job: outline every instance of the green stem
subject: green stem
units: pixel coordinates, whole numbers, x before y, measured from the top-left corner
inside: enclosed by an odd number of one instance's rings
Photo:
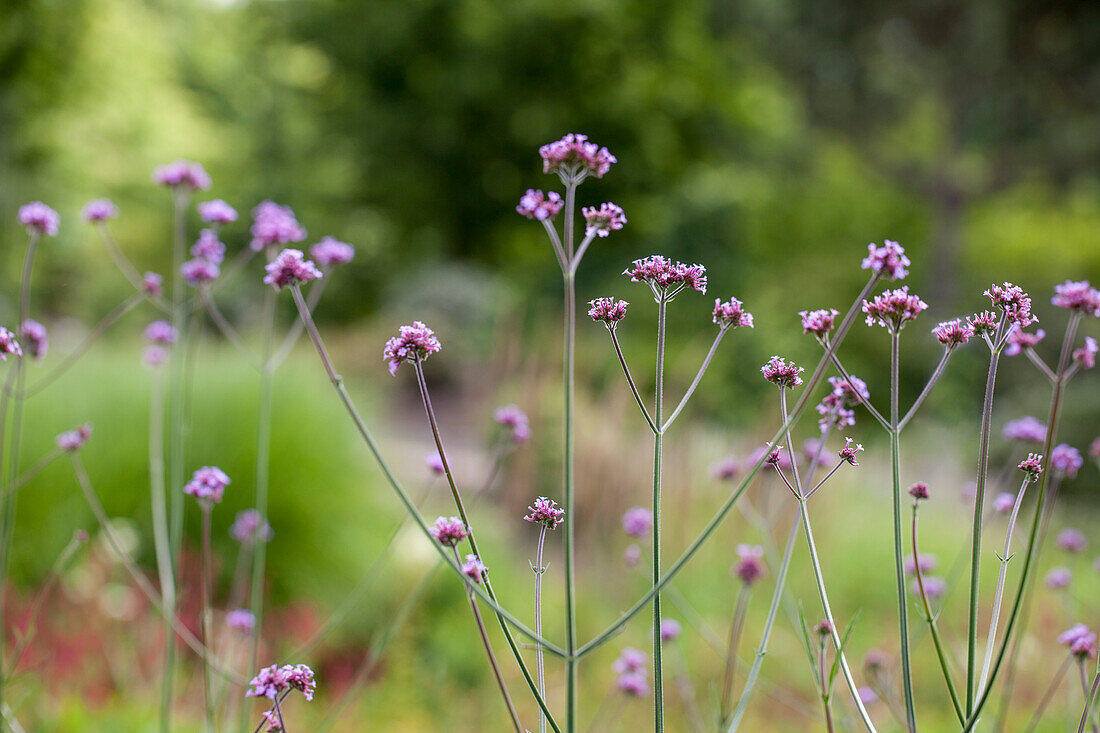
[[[211,522],[212,506],[207,503],[202,503],[202,548],[200,638],[204,648],[202,661],[205,717],[206,730],[210,732],[214,731],[214,704],[209,653],[211,641],[211,585],[212,563],[211,540]]]
[[[744,583],[739,592],[735,610],[731,621],[726,654],[726,661],[720,708],[720,718],[723,722],[729,718],[737,659],[737,649],[743,629],[750,586]]]
[[[575,500],[575,429],[574,425],[576,300],[575,275],[570,266],[574,251],[576,183],[571,181],[566,184],[566,199],[563,223],[564,253],[563,279],[564,284],[563,352],[563,507],[565,514],[563,533],[565,612],[565,646],[567,654],[565,665],[566,687],[566,729],[568,733],[576,733],[579,727],[578,712],[578,676],[575,577]]]
[[[661,477],[662,469],[663,431],[657,431],[654,436],[654,456],[652,506],[653,521],[652,564],[654,589],[658,585],[661,575]],[[662,613],[659,589],[653,596],[653,631],[654,697],[654,733],[661,733],[664,729],[663,679],[663,668],[661,634]],[[662,425],[666,312],[667,302],[662,297],[658,302],[658,316],[654,423]]]
[[[547,526],[542,524],[538,541],[535,565],[535,633],[542,636],[542,577],[546,569],[543,563],[543,555]],[[537,680],[540,694],[545,698],[545,676],[544,653],[541,647],[536,647],[536,658]],[[546,733],[546,719],[540,710],[539,721],[540,733]]]
[[[910,733],[916,733],[916,726],[908,632],[908,601],[906,594],[903,553],[902,499],[901,494],[900,467],[899,404],[899,381],[900,362],[899,347],[900,337],[895,329],[891,334],[891,381],[890,430],[893,491],[894,543],[899,626],[899,639],[903,688],[906,711],[906,724]]]

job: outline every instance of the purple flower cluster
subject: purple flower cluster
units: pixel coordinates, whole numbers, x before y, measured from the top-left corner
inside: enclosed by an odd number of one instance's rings
[[[1075,478],[1078,472],[1083,465],[1083,457],[1077,449],[1067,444],[1060,444],[1052,449],[1050,457],[1050,464],[1055,471],[1069,478]]]
[[[604,323],[608,329],[614,329],[618,322],[625,318],[628,302],[623,300],[616,300],[610,297],[604,297],[588,301],[589,308],[588,315],[595,321]]]
[[[177,329],[169,322],[162,320],[158,320],[149,324],[144,331],[144,338],[152,343],[166,345],[176,343],[178,336]]]
[[[18,220],[30,233],[48,236],[56,236],[59,230],[60,218],[57,212],[47,205],[39,201],[35,201],[19,207]]]
[[[1051,569],[1044,578],[1044,583],[1049,589],[1056,590],[1060,590],[1069,586],[1072,581],[1072,573],[1068,568],[1059,566]]]
[[[546,221],[553,219],[562,209],[564,202],[559,194],[555,192],[544,193],[542,190],[528,189],[524,196],[522,196],[516,208],[516,212],[532,220]]]
[[[868,245],[868,256],[862,261],[861,268],[870,270],[879,273],[884,279],[891,280],[903,279],[909,274],[907,269],[912,263],[905,254],[904,248],[895,241],[885,239],[883,246],[878,248],[874,243]]]
[[[597,207],[585,207],[581,210],[586,223],[586,236],[590,237],[594,236],[605,237],[609,236],[610,232],[622,229],[627,220],[621,207],[613,203],[606,202]]]
[[[681,262],[671,260],[659,254],[636,260],[622,273],[629,276],[632,282],[645,282],[653,289],[655,296],[674,294],[685,288],[690,288],[705,294],[707,287],[706,267],[698,264],[689,265]]]
[[[643,507],[632,507],[625,512],[622,518],[622,526],[624,531],[629,535],[635,537],[645,537],[651,532],[653,524],[653,519],[651,511]]]
[[[230,482],[229,477],[219,468],[205,465],[194,472],[191,480],[184,486],[184,493],[194,497],[202,502],[211,504],[221,502],[225,488]]]
[[[861,379],[853,375],[849,375],[847,380],[843,377],[828,377],[832,389],[815,408],[822,417],[818,420],[822,432],[826,432],[831,428],[839,429],[845,426],[851,426],[855,424],[855,413],[853,409],[862,400],[869,400],[870,396],[866,383]]]
[[[819,339],[823,339],[828,333],[832,331],[835,325],[835,320],[839,312],[835,309],[804,310],[799,312],[804,334],[812,334]]]
[[[117,206],[108,199],[97,199],[89,202],[83,207],[81,216],[86,221],[92,223],[101,222],[116,218],[119,212]]]
[[[1009,322],[1023,328],[1038,320],[1031,312],[1032,299],[1021,288],[1010,283],[1006,282],[999,286],[994,284],[982,293],[990,298],[994,306],[1001,308],[1004,312]]]
[[[589,142],[586,135],[570,133],[559,140],[543,145],[539,150],[539,154],[543,161],[543,173],[557,172],[564,180],[578,181],[589,174],[599,178],[606,174],[612,164],[617,163],[616,157],[609,152],[606,147],[600,147],[593,143]]]
[[[773,383],[782,388],[787,388],[800,386],[804,383],[799,374],[805,371],[803,367],[798,367],[792,362],[788,364],[781,356],[775,355],[770,358],[766,364],[761,367],[761,372],[766,380]]]
[[[1002,435],[1006,440],[1015,440],[1040,444],[1045,442],[1047,429],[1045,424],[1030,415],[1007,422],[1003,428]]]
[[[923,570],[921,580],[923,584],[925,593],[929,599],[936,599],[942,597],[947,589],[946,582],[941,578],[934,576],[923,577]],[[920,585],[915,579],[909,588],[914,595],[920,595]]]
[[[1088,281],[1079,281],[1075,282],[1067,280],[1064,284],[1055,286],[1055,294],[1052,298],[1051,303],[1058,307],[1071,310],[1076,310],[1091,316],[1100,316],[1100,290],[1092,287]]]
[[[477,555],[473,554],[467,554],[460,568],[462,573],[479,584],[483,583],[484,579],[483,575],[487,572],[487,568]]]
[[[1013,493],[1003,492],[996,496],[992,503],[993,509],[998,513],[1004,514],[1010,512],[1015,505],[1016,497]]]
[[[412,325],[400,326],[398,335],[389,339],[384,346],[383,358],[388,364],[389,374],[395,375],[400,364],[404,362],[414,363],[425,359],[431,354],[440,351],[441,345],[433,330],[420,321],[414,321]]]
[[[1085,338],[1085,343],[1083,347],[1073,351],[1072,356],[1073,360],[1083,369],[1091,369],[1095,367],[1096,361],[1096,355],[1100,348],[1095,338],[1090,336]]]
[[[322,277],[322,273],[312,261],[305,259],[304,255],[300,250],[287,248],[283,250],[269,263],[264,267],[267,274],[263,279],[264,284],[273,285],[277,291],[284,287],[302,283]]]
[[[21,347],[14,333],[5,327],[0,327],[0,361],[5,361],[8,355],[22,356],[23,352]]]
[[[233,539],[242,544],[255,544],[261,542],[269,542],[273,537],[273,531],[269,523],[257,509],[252,508],[238,512],[229,530],[230,535]]]
[[[867,326],[873,326],[876,322],[892,332],[897,332],[909,321],[915,319],[920,312],[927,309],[928,305],[918,296],[909,294],[908,285],[901,288],[886,291],[869,301],[864,301],[862,307],[863,312],[867,314],[866,322]]]
[[[220,273],[220,268],[217,264],[200,257],[196,257],[183,263],[180,267],[180,273],[190,285],[197,287],[210,282],[217,278]]]
[[[194,257],[201,258],[215,265],[220,265],[224,259],[226,248],[225,244],[218,239],[217,231],[207,228],[201,230],[199,238],[191,248],[190,252]]]
[[[1041,454],[1029,453],[1027,457],[1018,464],[1018,469],[1025,473],[1031,481],[1037,481],[1044,469],[1042,463],[1043,457]]]
[[[1078,554],[1083,552],[1087,549],[1088,543],[1084,534],[1079,530],[1071,528],[1067,528],[1058,534],[1056,541],[1059,548],[1069,553]]]
[[[967,322],[975,335],[981,336],[988,335],[992,335],[997,329],[999,321],[997,314],[989,310],[985,310],[971,315],[967,317]]]
[[[73,430],[64,432],[56,436],[55,442],[60,449],[66,452],[74,452],[80,449],[89,440],[91,433],[91,426],[86,423]]]
[[[677,620],[669,618],[662,619],[660,630],[660,637],[663,642],[674,641],[682,634],[682,626]]]
[[[523,519],[530,522],[543,524],[547,529],[554,530],[558,525],[564,521],[565,511],[557,506],[556,502],[545,497],[538,497],[528,508],[529,514],[524,516]]]
[[[353,246],[329,236],[325,236],[319,242],[312,245],[309,250],[310,255],[316,263],[322,267],[328,267],[351,262],[354,257],[355,251]]]
[[[1021,329],[1014,329],[1008,336],[1004,353],[1007,356],[1014,356],[1019,354],[1028,348],[1033,348],[1041,342],[1046,336],[1046,332],[1042,329],[1038,329],[1033,333],[1026,332]]]
[[[263,697],[273,700],[282,693],[291,689],[296,689],[301,692],[307,701],[312,701],[316,688],[315,676],[311,668],[305,664],[277,666],[277,664],[263,669],[250,681],[250,688],[246,693],[246,697]]]
[[[211,179],[201,164],[185,160],[178,160],[168,164],[157,167],[154,171],[152,177],[154,182],[160,185],[195,190],[208,190],[212,184]]]
[[[942,322],[935,327],[932,332],[936,337],[946,348],[951,349],[955,348],[960,345],[966,344],[975,333],[973,327],[959,319],[955,319],[948,321]]]
[[[510,404],[498,408],[494,411],[493,418],[495,422],[511,431],[511,436],[514,443],[524,443],[530,438],[530,427],[527,415],[516,404]]]
[[[851,438],[845,436],[845,446],[838,451],[838,457],[852,466],[859,466],[856,457],[858,453],[864,451],[862,444],[853,443]]]
[[[255,627],[256,620],[253,613],[245,609],[235,609],[227,613],[226,618],[226,625],[231,629],[247,633],[251,633]]]
[[[142,291],[154,298],[159,297],[162,292],[162,286],[163,280],[162,276],[156,273],[148,271],[144,273],[142,283]]]
[[[739,559],[733,571],[736,576],[748,587],[764,576],[767,571],[763,561],[764,553],[762,546],[757,545],[739,544],[736,548],[736,553]]]
[[[36,320],[30,319],[26,319],[21,325],[20,331],[23,337],[27,352],[34,360],[39,361],[45,357],[48,351],[48,334],[45,326]]]
[[[1066,646],[1074,656],[1083,659],[1095,658],[1097,654],[1097,634],[1093,632],[1084,624],[1078,623],[1058,636],[1057,640],[1059,644]]]
[[[909,495],[913,497],[917,501],[929,499],[930,495],[926,484],[922,482],[915,482],[908,490]]]
[[[715,304],[712,314],[712,321],[721,328],[738,327],[754,327],[754,316],[743,309],[743,304],[740,300],[731,297],[728,301],[715,300]]]
[[[250,244],[251,250],[258,251],[270,246],[283,245],[302,241],[306,236],[306,230],[300,226],[292,209],[269,200],[264,200],[252,210],[253,222],[250,231],[252,238]]]
[[[646,667],[647,655],[639,650],[628,647],[623,649],[620,655],[612,664],[612,670],[617,676],[616,685],[618,689],[629,696],[640,697],[646,696],[650,693]]]
[[[453,547],[460,543],[469,535],[466,526],[459,517],[446,517],[440,516],[433,523],[429,530],[433,538],[441,544],[446,546]]]
[[[217,199],[209,201],[203,202],[197,205],[197,209],[201,219],[205,222],[210,224],[219,225],[228,224],[234,222],[238,219],[238,213],[235,209],[222,199]]]

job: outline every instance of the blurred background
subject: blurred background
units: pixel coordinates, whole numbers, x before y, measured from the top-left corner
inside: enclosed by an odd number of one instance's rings
[[[619,275],[630,260],[657,252],[708,266],[712,296],[737,296],[756,315],[756,329],[731,334],[669,447],[685,499],[670,511],[669,554],[685,546],[729,488],[709,478],[709,465],[727,455],[745,458],[776,426],[774,394],[757,374],[773,352],[812,366],[819,349],[798,327],[797,310],[847,306],[865,280],[858,266],[869,242],[898,239],[914,261],[909,283],[932,307],[905,333],[902,404],[916,397],[941,352],[928,332],[936,322],[982,309],[989,282],[1013,281],[1032,293],[1047,338],[1038,351],[1053,360],[1066,318],[1048,305],[1053,285],[1068,278],[1100,281],[1100,5],[1079,2],[885,3],[785,0],[646,2],[639,0],[400,0],[285,2],[90,0],[5,0],[0,12],[0,322],[12,323],[25,236],[14,220],[19,204],[42,199],[62,213],[61,234],[42,248],[35,273],[34,316],[51,327],[55,364],[129,288],[78,213],[88,199],[109,196],[122,211],[111,230],[140,269],[168,270],[170,199],[149,180],[153,167],[181,157],[201,161],[242,219],[222,233],[232,253],[248,243],[246,211],[266,197],[292,206],[314,242],[328,234],[357,246],[356,260],[333,277],[317,315],[358,398],[413,489],[431,479],[422,462],[431,445],[410,379],[385,375],[380,347],[398,325],[420,317],[434,327],[445,345],[427,371],[463,477],[478,486],[492,465],[493,407],[514,401],[530,414],[535,438],[509,455],[483,505],[490,534],[507,600],[529,616],[529,572],[522,558],[535,538],[517,519],[533,495],[559,496],[560,282],[543,230],[513,212],[524,189],[560,187],[542,172],[537,147],[574,130],[609,148],[620,160],[606,177],[582,185],[580,203],[617,202],[630,220],[625,229],[593,244],[578,280],[581,300],[612,294],[637,302],[620,334],[636,375],[651,373],[653,323],[646,295]],[[311,351],[303,343],[279,374],[274,439],[269,643],[277,655],[320,627],[380,554],[402,512],[351,433]],[[368,593],[310,661],[322,671],[317,720],[333,710],[339,689],[357,689],[345,730],[497,730],[504,722],[453,580],[432,581],[364,686],[350,688],[353,671],[403,602],[410,569],[426,562],[411,537],[407,551],[389,552]],[[39,730],[153,729],[156,703],[154,642],[148,668],[131,669],[120,649],[144,649],[132,623],[148,615],[118,569],[91,552],[65,584],[37,663],[56,674],[24,677],[23,709]],[[56,433],[88,420],[96,425],[85,459],[111,514],[129,521],[138,557],[152,563],[146,474],[149,374],[140,368],[140,333],[151,313],[129,315],[77,368],[28,406],[27,463],[46,451]],[[580,323],[583,584],[600,597],[583,607],[582,637],[597,632],[637,595],[643,580],[622,575],[621,511],[646,501],[650,448],[602,329]],[[867,467],[820,507],[823,554],[844,614],[864,609],[857,650],[894,645],[886,449],[870,422],[852,430],[868,448]],[[960,497],[972,474],[986,355],[974,344],[959,353],[913,429],[907,474],[945,497],[927,512],[928,543],[950,559],[967,539]],[[225,528],[251,500],[258,378],[209,326],[196,376],[194,461],[222,465],[236,482],[215,525],[227,594],[236,555]],[[75,527],[95,528],[67,468],[53,467],[21,494],[10,604],[28,604]],[[747,520],[734,518],[691,568],[690,600],[722,634],[737,592],[728,574],[735,543],[764,541]],[[682,297],[671,315],[669,382],[674,395],[689,382],[712,337],[707,297]],[[993,429],[1024,414],[1045,415],[1049,390],[1032,366],[1018,357],[1003,365]],[[845,361],[880,400],[887,394],[888,347],[882,332],[857,325],[845,345]],[[788,707],[762,696],[752,707],[756,729],[803,727],[816,715],[807,675],[780,688]],[[1040,679],[1060,661],[1050,640],[1090,608],[1053,596],[1036,616],[1031,668]],[[1060,437],[1084,451],[1100,429],[1097,380],[1086,373],[1074,382]],[[255,262],[218,300],[252,344],[261,290]],[[1090,464],[1062,489],[1068,517],[1096,536],[1097,469]],[[697,635],[685,634],[684,656],[705,707],[721,667]],[[925,639],[926,704],[951,720]],[[810,609],[816,604],[802,546],[791,584]],[[742,653],[749,659],[771,588],[755,597]],[[790,624],[776,631],[776,658],[802,662]],[[589,666],[593,691],[609,683],[613,646]],[[198,725],[197,688],[180,692],[181,719]],[[1077,595],[1088,599],[1097,575],[1081,557]],[[94,605],[97,634],[66,634]],[[639,616],[624,641],[644,649],[648,623]],[[595,692],[585,703],[588,718],[616,706]],[[1019,461],[1019,445],[993,448],[1000,463]],[[621,720],[646,720],[646,703],[634,703]],[[441,491],[427,511],[450,513]],[[691,731],[686,702],[674,724]],[[961,621],[965,592],[949,601]]]

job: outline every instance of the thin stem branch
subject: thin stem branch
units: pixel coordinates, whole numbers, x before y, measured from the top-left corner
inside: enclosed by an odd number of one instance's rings
[[[1072,661],[1072,656],[1067,655],[1064,659],[1058,670],[1051,680],[1042,698],[1024,733],[1031,733],[1039,723],[1054,694],[1060,685]]]
[[[831,361],[837,370],[848,385],[851,391],[857,398],[860,404],[864,406],[868,411],[884,429],[889,431],[891,428],[890,424],[854,384],[850,375],[843,366],[834,350],[831,355]]]
[[[534,571],[535,575],[535,633],[542,636],[542,577],[546,569],[543,563],[543,555],[547,526],[542,524],[538,541]],[[536,646],[536,666],[539,692],[545,699],[545,676],[544,655],[543,648]],[[540,733],[546,733],[546,717],[540,710],[539,717],[539,725]]]
[[[1032,363],[1035,366],[1046,376],[1049,381],[1053,382],[1057,380],[1057,376],[1055,374],[1041,357],[1030,347],[1025,347],[1024,352]]]
[[[727,720],[730,715],[737,657],[737,649],[742,632],[745,618],[750,585],[742,583],[731,621],[727,647],[725,671],[722,688],[720,708],[720,720]]]
[[[721,326],[714,340],[695,377],[679,403],[661,427],[662,432],[666,432],[684,408],[698,386],[710,363],[723,337],[729,329],[729,326]]]
[[[1094,676],[1091,687],[1088,686],[1085,676],[1084,661],[1079,661],[1084,692],[1084,704],[1081,719],[1078,726],[1078,733],[1082,733],[1090,715],[1094,700],[1100,687],[1100,669]],[[1097,729],[1097,725],[1093,722],[1092,727],[1094,733]]]
[[[264,363],[256,357],[244,342],[244,340],[220,310],[206,286],[199,286],[199,296],[212,321],[227,339],[249,363],[256,371],[263,371]]]
[[[814,495],[844,464],[845,460],[840,460],[834,468],[824,477],[806,494],[805,498],[808,499]]]
[[[202,560],[200,633],[204,651],[202,663],[203,669],[204,701],[206,730],[212,732],[214,728],[214,706],[209,654],[211,639],[211,584],[212,564],[211,541],[211,521],[212,505],[203,501],[201,508],[202,512]]]
[[[584,255],[587,249],[596,235],[586,233],[575,254],[572,258],[569,266],[571,272],[575,274]]]
[[[656,434],[658,432],[658,428],[650,415],[647,407],[642,399],[630,372],[614,328],[609,328],[608,331],[617,355],[625,377],[637,404],[643,416],[646,420],[652,432]]]
[[[568,733],[577,733],[579,725],[578,702],[578,675],[575,576],[575,429],[574,425],[576,298],[574,273],[568,268],[573,256],[575,204],[577,182],[570,180],[565,185],[566,192],[563,223],[564,243],[561,255],[564,293],[563,336],[563,508],[565,512],[563,528],[564,582],[565,606],[565,643],[567,658],[565,662],[566,692],[566,729]]]
[[[0,501],[8,495],[17,492],[35,478],[39,473],[50,465],[65,452],[61,448],[56,447],[41,458],[21,475],[8,485],[0,489]]]
[[[264,362],[270,362],[272,370],[277,369],[289,356],[304,330],[301,319],[295,319],[277,350]],[[329,280],[329,272],[325,272],[326,276],[313,283],[307,298],[307,304],[311,313],[314,312]],[[270,295],[274,298],[274,291]]]
[[[569,271],[569,264],[564,252],[562,244],[552,221],[545,218],[542,222],[555,252],[556,257],[563,274]]]
[[[898,430],[902,431],[916,413],[936,384],[944,372],[947,363],[955,348],[947,348],[944,352],[939,363],[920,394],[905,415],[898,424]]]

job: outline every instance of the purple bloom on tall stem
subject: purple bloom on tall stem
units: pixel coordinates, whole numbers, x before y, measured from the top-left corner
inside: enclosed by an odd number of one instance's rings
[[[196,287],[210,282],[217,278],[220,273],[220,269],[218,265],[200,257],[196,257],[183,263],[180,267],[181,274],[189,284]]]
[[[265,266],[266,275],[262,281],[266,284],[273,285],[277,291],[291,285],[298,284],[322,277],[321,273],[312,261],[305,259],[303,254],[300,250],[287,248],[281,251],[274,260]]]
[[[1006,282],[999,286],[993,283],[983,294],[990,298],[994,306],[999,307],[1004,311],[1009,321],[1021,328],[1025,327],[1038,320],[1031,312],[1032,299],[1019,287],[1010,283]]]
[[[329,236],[325,236],[319,242],[312,245],[309,250],[310,255],[319,266],[326,267],[342,264],[347,264],[353,260],[355,251],[353,246]]]
[[[846,405],[855,406],[859,404],[861,400],[870,400],[869,390],[865,381],[855,375],[849,374],[847,378],[841,377],[831,377],[827,380],[833,389],[832,394],[843,398]]]
[[[909,495],[913,497],[916,500],[926,500],[930,497],[927,485],[922,482],[915,482],[908,490]]]
[[[316,688],[315,676],[313,671],[308,665],[302,664],[295,665],[286,665],[282,668],[288,685],[292,688],[301,692],[307,701],[312,701]]]
[[[26,350],[29,356],[38,361],[45,357],[48,351],[48,334],[45,326],[36,320],[30,319],[26,319],[21,325],[21,334],[24,338],[24,344],[26,344]]]
[[[564,520],[565,514],[564,510],[558,507],[556,502],[545,497],[538,497],[528,508],[529,514],[522,517],[526,521],[543,524],[547,529],[554,530]]]
[[[1006,492],[1002,492],[996,496],[992,504],[994,510],[998,513],[1005,514],[1011,511],[1015,503],[1016,499],[1016,495]]]
[[[643,507],[632,507],[625,512],[622,518],[622,526],[624,531],[629,535],[635,537],[642,537],[646,536],[651,532],[653,524],[653,520],[651,511]]]
[[[439,474],[443,474],[445,470],[442,459],[438,451],[427,454],[425,457],[425,462],[428,468],[434,473]]]
[[[104,198],[90,201],[82,209],[82,218],[86,221],[91,223],[100,222],[116,218],[119,212],[117,206],[108,199]]]
[[[469,535],[466,526],[459,517],[448,517],[440,516],[433,523],[429,530],[433,538],[441,544],[449,547],[453,547],[460,543]]]
[[[250,688],[246,693],[246,697],[264,697],[274,700],[279,694],[290,689],[296,689],[301,692],[307,701],[312,701],[316,687],[315,677],[311,668],[304,664],[279,666],[275,664],[261,670],[250,682]]]
[[[1097,634],[1089,629],[1085,624],[1078,623],[1061,634],[1057,638],[1058,643],[1067,647],[1074,656],[1084,659],[1095,658],[1097,654]]]
[[[754,466],[762,458],[766,457],[765,461],[770,465],[777,465],[783,469],[788,470],[792,467],[789,458],[785,452],[781,450],[782,446],[774,447],[770,443],[766,443],[753,451],[745,461],[745,466]]]
[[[960,345],[966,344],[975,333],[973,328],[968,323],[964,323],[962,319],[954,319],[949,321],[941,322],[932,332],[940,342],[948,349],[952,349]]]
[[[212,184],[211,179],[201,164],[181,159],[156,168],[153,173],[153,181],[160,185],[196,190],[208,190]]]
[[[589,301],[589,307],[588,316],[597,322],[603,322],[608,329],[614,329],[619,321],[625,318],[628,302],[623,300],[616,300],[610,297],[604,297]]]
[[[1018,464],[1018,468],[1026,474],[1031,481],[1037,481],[1044,469],[1042,464],[1043,456],[1042,454],[1029,453],[1027,457]]]
[[[225,487],[231,482],[228,476],[219,468],[210,466],[204,466],[195,471],[191,480],[184,486],[184,493],[194,497],[202,502],[212,503],[219,503],[222,499]]]
[[[156,273],[148,271],[144,273],[142,281],[142,291],[154,298],[160,296],[162,292],[162,286],[163,280],[162,276]]]
[[[1056,541],[1059,548],[1067,552],[1075,554],[1084,552],[1087,548],[1088,543],[1084,534],[1079,530],[1072,528],[1067,528],[1058,534]]]
[[[662,619],[660,630],[660,635],[662,642],[674,641],[681,635],[682,631],[681,625],[677,620],[669,618]]]
[[[487,572],[487,568],[477,555],[472,554],[468,554],[460,568],[462,573],[479,584],[483,582],[484,573]]]
[[[1100,291],[1092,287],[1088,281],[1073,281],[1067,280],[1064,284],[1055,286],[1055,293],[1051,301],[1053,305],[1066,309],[1079,311],[1087,315],[1100,316]]]
[[[227,613],[226,618],[226,625],[231,629],[247,633],[251,633],[255,627],[255,617],[253,613],[245,609],[235,609]]]
[[[420,321],[414,321],[412,325],[400,326],[398,335],[388,340],[384,348],[383,358],[388,364],[389,374],[395,375],[400,364],[405,362],[412,363],[426,359],[431,354],[441,350],[441,345],[433,330]]]
[[[774,448],[769,452],[764,460],[764,464],[774,466],[779,466],[781,461],[781,456],[784,445],[768,446]]]
[[[144,338],[152,343],[166,345],[176,343],[178,336],[177,329],[169,322],[162,320],[158,320],[149,324],[144,331]]]
[[[1059,590],[1068,587],[1072,580],[1072,573],[1067,567],[1055,567],[1048,572],[1044,579],[1045,586],[1053,590]]]
[[[895,241],[889,240],[884,240],[883,247],[877,247],[873,243],[868,245],[868,256],[862,261],[861,268],[880,273],[883,279],[890,280],[904,279],[908,274],[907,267],[911,266],[911,262],[905,254],[904,248]]]
[[[754,316],[743,309],[743,304],[740,300],[731,297],[728,301],[724,302],[716,298],[712,316],[713,322],[721,328],[736,327],[754,327]]]
[[[834,629],[832,623],[827,619],[823,619],[813,626],[813,630],[818,636],[825,637],[831,635]]]
[[[204,222],[212,224],[228,224],[234,222],[238,219],[238,213],[235,209],[222,199],[215,199],[213,200],[204,202],[197,204],[197,209],[200,217]]]
[[[1007,422],[1003,428],[1002,435],[1006,440],[1016,440],[1040,444],[1045,442],[1047,429],[1045,424],[1030,415]]]
[[[812,334],[819,339],[823,339],[827,334],[833,330],[835,324],[835,320],[839,312],[835,309],[804,310],[799,312],[804,334]]]
[[[22,356],[23,352],[21,347],[14,333],[4,327],[0,327],[0,361],[6,361],[8,355]]]
[[[19,207],[18,220],[29,232],[47,236],[56,236],[59,230],[60,218],[57,212],[47,205],[39,201],[35,201]]]
[[[1100,348],[1095,338],[1091,337],[1085,337],[1085,343],[1083,347],[1072,352],[1072,358],[1081,368],[1088,369],[1094,368],[1096,363],[1096,355]]]
[[[1042,329],[1038,329],[1033,333],[1026,332],[1021,329],[1017,328],[1009,334],[1004,352],[1005,356],[1014,356],[1020,354],[1027,348],[1033,348],[1045,338],[1046,332]]]
[[[525,443],[530,437],[530,430],[528,417],[516,404],[510,404],[498,408],[494,411],[493,418],[496,423],[511,430],[513,443]]]
[[[862,444],[855,444],[850,437],[845,437],[845,446],[838,451],[838,457],[852,466],[860,466],[856,459],[856,455],[864,450]]]
[[[613,203],[606,202],[597,207],[584,207],[581,212],[586,222],[586,236],[608,237],[611,231],[621,230],[627,221],[622,208]]]
[[[909,294],[908,285],[898,289],[885,291],[881,294],[876,296],[870,301],[864,300],[862,307],[863,312],[867,314],[866,324],[871,327],[877,323],[892,332],[897,332],[909,321],[914,319],[929,306],[918,296]]]
[[[57,447],[66,452],[74,452],[80,449],[89,440],[91,433],[91,426],[86,423],[73,430],[64,432],[55,437]]]
[[[307,232],[298,222],[292,209],[269,200],[264,200],[252,210],[253,222],[250,231],[252,238],[250,244],[251,250],[258,251],[270,246],[280,246],[305,240]]]
[[[539,154],[543,161],[543,173],[557,172],[563,181],[571,180],[577,183],[590,173],[599,179],[607,173],[611,165],[618,162],[616,157],[609,152],[606,147],[600,147],[593,143],[589,142],[586,135],[571,133],[558,140],[539,147]]]
[[[616,674],[633,673],[640,673],[644,674],[646,670],[647,655],[641,651],[631,647],[627,647],[622,650],[620,656],[612,663],[612,669]]]
[[[766,569],[763,561],[764,551],[762,547],[745,544],[739,544],[736,549],[736,553],[739,559],[734,569],[734,573],[746,586],[750,586],[765,575]]]
[[[516,212],[529,219],[541,221],[551,220],[560,212],[565,203],[557,192],[544,193],[543,191],[529,188],[521,198],[516,208]]]
[[[202,229],[199,238],[191,248],[190,252],[193,256],[201,258],[216,265],[220,265],[223,261],[226,249],[226,245],[219,240],[217,232],[212,229]]]
[[[677,292],[685,288],[690,288],[705,294],[707,287],[706,268],[698,264],[691,265],[671,260],[660,255],[653,255],[646,258],[636,260],[622,273],[629,276],[632,282],[643,282],[649,285],[656,296],[667,295],[670,290]]]
[[[1077,449],[1067,444],[1060,444],[1052,449],[1050,457],[1050,464],[1055,471],[1069,478],[1075,478],[1079,470],[1083,465],[1083,458]]]
[[[252,508],[238,512],[229,531],[231,538],[242,544],[253,544],[261,542],[269,542],[273,537],[273,531],[269,523],[257,509]]]
[[[783,358],[776,355],[770,358],[766,364],[761,367],[761,372],[766,380],[782,388],[787,388],[800,386],[804,383],[799,374],[805,371],[803,367],[798,367],[792,362],[788,364]]]

